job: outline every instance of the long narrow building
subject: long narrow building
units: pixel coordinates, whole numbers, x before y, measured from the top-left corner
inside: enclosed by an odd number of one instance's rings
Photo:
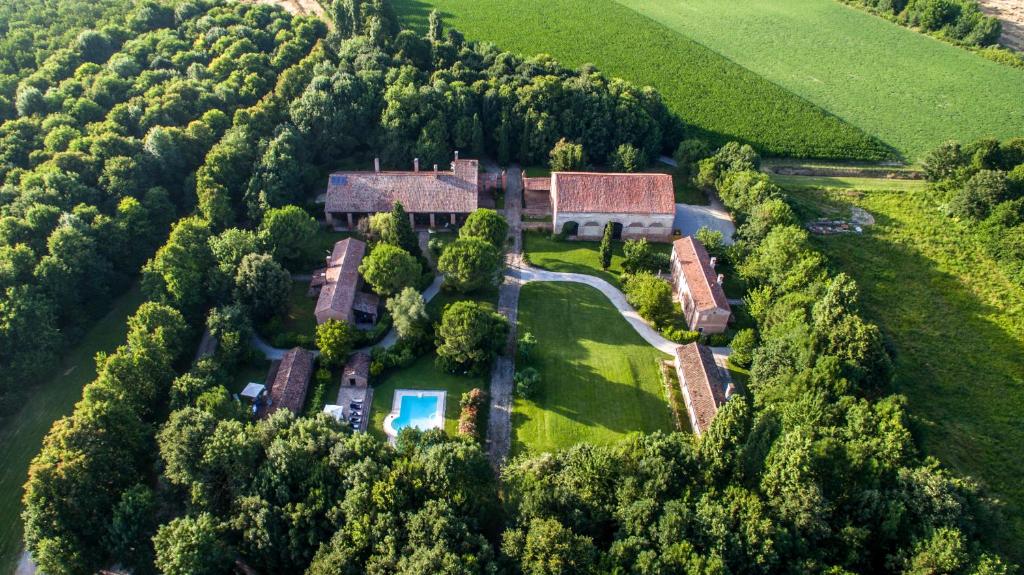
[[[711,350],[705,346],[695,343],[676,347],[674,363],[693,432],[700,437],[711,424],[719,408],[726,402],[732,391],[731,385],[723,381]]]

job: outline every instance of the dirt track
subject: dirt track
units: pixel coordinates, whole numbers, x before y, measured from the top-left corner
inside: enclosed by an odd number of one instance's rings
[[[255,2],[280,6],[292,14],[313,15],[324,19],[325,13],[324,9],[317,0],[250,0]]]
[[[1001,44],[1019,51],[1024,51],[1024,0],[979,0],[982,9],[986,14],[998,17],[1002,21],[1003,31],[1000,40]]]

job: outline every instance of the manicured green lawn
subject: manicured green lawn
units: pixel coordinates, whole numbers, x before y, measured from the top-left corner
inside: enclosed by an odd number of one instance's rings
[[[983,482],[1004,502],[1011,527],[1003,547],[1012,559],[1020,561],[1024,529],[1024,431],[1020,421],[1024,408],[1024,290],[1008,281],[986,255],[971,227],[943,218],[927,191],[867,192],[858,196],[834,190],[827,192],[792,192],[804,205],[825,194],[829,203],[853,203],[873,213],[877,223],[860,235],[841,235],[814,239],[835,268],[852,276],[859,283],[865,316],[879,325],[895,350],[896,390],[907,396],[914,431],[925,452],[937,456],[948,465]]]
[[[1024,133],[1024,71],[990,61],[963,49],[907,29],[833,0],[732,0],[616,0],[620,3],[703,45],[739,65],[826,110],[900,150],[909,161],[918,161],[925,152],[950,139],[968,140],[980,137],[1013,137]]]
[[[600,242],[584,241],[561,241],[551,239],[550,235],[537,232],[524,232],[524,251],[528,257],[530,264],[536,267],[557,272],[580,273],[597,276],[619,287],[619,276],[622,272],[623,251],[622,250],[623,242],[613,242],[613,255],[611,264],[608,270],[601,269],[598,247]],[[667,254],[671,252],[671,244],[663,243],[652,243],[653,250]]]
[[[21,499],[30,461],[39,451],[43,438],[55,420],[70,414],[75,403],[81,398],[82,388],[96,377],[95,354],[101,351],[110,352],[125,341],[127,329],[126,320],[144,300],[137,286],[113,302],[109,312],[93,325],[79,344],[65,353],[53,377],[28,391],[20,410],[8,416],[0,432],[0,451],[3,463],[0,467],[0,572],[8,573],[13,571],[22,547]]]
[[[640,86],[651,85],[658,89],[669,108],[693,127],[689,133],[706,137],[720,144],[732,138],[752,142],[769,155],[872,159],[888,154],[888,150],[856,127],[733,62],[671,28],[611,0],[397,0],[393,4],[404,22],[424,30],[430,9],[437,8],[446,16],[448,23],[472,39],[492,41],[500,48],[529,56],[545,52],[571,68],[592,62],[605,74],[624,78]]]
[[[461,395],[476,387],[487,391],[489,387],[489,380],[487,376],[470,377],[452,374],[437,368],[434,353],[420,358],[407,367],[387,374],[380,381],[372,383],[374,391],[369,428],[370,433],[382,439],[386,437],[383,428],[384,419],[391,411],[395,389],[442,390],[447,392],[445,408],[445,432],[454,436],[457,432]]]
[[[847,189],[866,191],[880,190],[885,191],[902,191],[923,190],[928,184],[923,180],[893,179],[856,177],[828,177],[806,176],[795,176],[771,174],[772,181],[781,186],[791,189],[822,189],[826,188]]]
[[[530,283],[522,287],[519,303],[519,333],[531,332],[538,342],[526,364],[541,371],[542,383],[537,396],[530,400],[516,399],[513,414],[513,453],[552,451],[586,441],[598,444],[614,442],[633,432],[672,431],[674,425],[659,371],[658,361],[669,358],[642,340],[600,291],[582,284],[556,283]],[[517,368],[525,363],[517,360]]]

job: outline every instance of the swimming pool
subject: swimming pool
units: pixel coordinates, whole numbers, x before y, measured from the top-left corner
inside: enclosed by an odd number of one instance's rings
[[[426,430],[444,427],[444,412],[446,395],[446,391],[408,390],[395,390],[391,413],[385,418],[384,429],[389,438],[394,439],[403,428],[410,427]]]

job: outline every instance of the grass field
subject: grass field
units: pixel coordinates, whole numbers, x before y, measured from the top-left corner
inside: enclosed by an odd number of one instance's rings
[[[415,24],[423,22],[431,5],[452,16],[452,23],[473,38],[489,40],[504,48],[528,54],[545,51],[571,67],[590,61],[607,73],[659,88],[669,106],[685,120],[713,134],[748,140],[769,155],[781,155],[854,158],[871,148],[859,130],[895,148],[909,161],[917,161],[924,152],[949,139],[965,140],[983,136],[1010,137],[1024,132],[1024,73],[831,0],[716,1],[712,0],[399,0],[396,4],[403,17]]]
[[[981,481],[1004,502],[1012,528],[1003,543],[1004,551],[1017,561],[1023,559],[1020,543],[1024,538],[1024,428],[1020,425],[1024,402],[1024,291],[1004,278],[980,246],[971,229],[942,217],[925,191],[872,191],[856,194],[839,191],[817,192],[805,191],[791,192],[801,207],[823,201],[828,210],[839,204],[855,204],[869,211],[877,221],[863,233],[814,239],[836,269],[846,272],[858,281],[866,317],[879,324],[895,349],[896,389],[907,396],[914,431],[925,452],[936,456],[955,469]]]
[[[452,436],[456,435],[460,408],[459,402],[462,394],[476,387],[488,390],[489,380],[484,376],[476,377],[460,376],[438,369],[435,364],[435,355],[430,354],[420,358],[408,367],[389,373],[378,383],[373,384],[374,393],[372,403],[369,432],[384,440],[383,421],[391,410],[395,389],[443,390],[447,392],[445,411],[445,431]]]
[[[562,241],[552,240],[549,235],[536,232],[525,232],[523,236],[525,253],[534,267],[558,272],[579,273],[597,276],[620,288],[619,276],[622,272],[623,250],[623,242],[613,242],[613,253],[611,265],[608,270],[601,269],[598,248],[600,242],[584,241]],[[652,243],[653,250],[668,254],[671,250],[671,244],[663,243]]]
[[[848,189],[864,191],[909,191],[922,190],[928,185],[924,180],[892,179],[853,177],[828,177],[794,176],[771,174],[772,181],[780,186],[790,189]]]
[[[430,10],[435,7],[448,16],[448,21],[472,39],[492,41],[501,48],[531,56],[538,53],[550,53],[563,64],[572,67],[591,62],[607,74],[657,88],[672,111],[717,143],[736,138],[756,144],[763,153],[786,156],[876,159],[890,151],[860,130],[677,32],[610,0],[396,0],[394,4],[404,22],[423,30]]]
[[[550,451],[586,441],[598,444],[611,443],[633,432],[671,431],[674,427],[658,367],[658,361],[669,358],[644,342],[599,290],[580,284],[552,283],[529,283],[522,288],[519,303],[519,331],[532,331],[538,342],[528,363],[542,373],[540,392],[531,400],[516,399],[513,412],[513,453]]]
[[[1024,71],[992,62],[963,49],[904,28],[833,0],[773,0],[769,2],[750,0],[616,0],[622,4],[707,47],[768,80],[817,105],[900,150],[909,161],[916,161],[927,151],[949,139],[969,140],[984,136],[1009,137],[1024,134]]]
[[[127,330],[127,319],[144,300],[139,290],[136,286],[114,301],[110,311],[89,330],[79,345],[64,355],[54,377],[30,391],[19,411],[9,416],[0,432],[0,451],[4,463],[0,467],[0,573],[13,572],[21,550],[22,523],[20,518],[22,487],[26,480],[29,463],[39,450],[43,439],[54,421],[70,413],[74,405],[81,397],[83,387],[96,377],[94,356],[101,351],[110,352],[125,341]]]

